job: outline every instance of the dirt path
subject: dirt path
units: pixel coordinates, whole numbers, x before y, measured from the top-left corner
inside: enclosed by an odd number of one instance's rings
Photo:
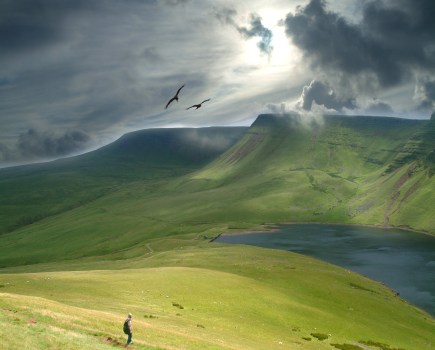
[[[154,251],[148,242],[146,245],[145,245],[148,250],[149,250],[149,254],[153,254],[154,252]]]

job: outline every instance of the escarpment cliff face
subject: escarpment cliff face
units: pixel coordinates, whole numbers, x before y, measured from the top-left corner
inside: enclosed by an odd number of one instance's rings
[[[260,202],[267,203],[275,197],[274,210],[282,220],[297,221],[345,222],[388,226],[395,225],[429,231],[433,230],[435,213],[427,204],[434,204],[435,183],[433,175],[435,167],[435,118],[429,121],[381,117],[366,117],[326,116],[314,119],[307,119],[294,115],[260,115],[239,141],[210,164],[195,174],[193,178],[212,181],[216,184],[231,186],[237,183]]]

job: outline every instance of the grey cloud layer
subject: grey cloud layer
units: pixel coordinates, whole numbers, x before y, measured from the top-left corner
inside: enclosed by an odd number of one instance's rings
[[[61,1],[47,0],[25,0],[21,1],[9,0],[5,0],[0,3],[0,48],[2,51],[2,56],[6,55],[17,54],[34,50],[39,50],[45,46],[52,44],[61,40],[66,37],[65,25],[70,17],[89,8],[91,2],[70,0]]]
[[[352,99],[341,98],[337,96],[332,87],[326,82],[319,81],[314,79],[309,85],[304,87],[301,97],[301,106],[305,111],[310,111],[314,102],[319,105],[323,105],[328,109],[333,109],[340,112],[343,108],[352,109],[356,108],[355,101]]]
[[[20,134],[16,143],[13,147],[9,147],[0,143],[0,161],[6,162],[27,161],[38,159],[48,159],[55,158],[75,153],[90,145],[91,141],[91,137],[86,133],[80,130],[69,130],[62,134],[55,134],[51,132],[38,130],[32,128]]]
[[[36,157],[55,157],[70,154],[78,151],[82,149],[84,145],[88,144],[90,141],[90,136],[80,130],[69,131],[64,134],[59,136],[47,133],[42,133],[34,129],[30,129],[25,133],[20,134],[18,142],[18,149],[22,157],[29,159]]]
[[[357,24],[350,23],[343,17],[327,9],[325,0],[311,0],[309,4],[304,7],[300,7],[295,14],[289,13],[285,19],[286,33],[292,40],[305,54],[315,67],[335,70],[353,75],[372,73],[381,86],[387,87],[397,85],[416,68],[426,71],[435,69],[435,22],[432,17],[435,12],[435,2],[431,0],[370,1],[365,3],[361,22]]]
[[[358,107],[357,96],[375,97],[379,91],[400,85],[414,83],[416,87],[415,101],[419,104],[411,108],[428,112],[435,107],[435,97],[433,93],[433,74],[435,70],[435,22],[432,17],[435,12],[435,2],[431,0],[400,0],[396,1],[386,0],[375,1],[371,0],[361,3],[362,15],[358,22],[350,22],[343,16],[329,9],[326,0],[310,0],[307,5],[298,7],[295,13],[289,13],[284,21],[286,33],[291,40],[303,53],[307,61],[314,70],[313,74],[322,77],[317,79],[330,86],[340,95],[348,96],[337,101],[335,97],[324,93],[320,86],[305,86],[301,97],[304,109],[310,110],[312,101],[338,111],[343,107],[354,109]],[[391,114],[393,110],[387,103],[377,101],[366,107],[365,112],[370,113]]]
[[[429,109],[435,109],[435,80],[425,79],[419,81],[416,86],[415,97],[419,104],[419,108],[426,110]]]

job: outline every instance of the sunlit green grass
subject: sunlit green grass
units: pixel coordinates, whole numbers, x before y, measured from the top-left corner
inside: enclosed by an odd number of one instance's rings
[[[10,324],[3,319],[2,330],[26,329],[26,336],[35,339],[36,349],[42,349],[52,338],[51,349],[62,342],[71,342],[71,349],[83,349],[87,342],[103,347],[103,340],[108,337],[123,340],[122,322],[129,311],[134,315],[134,332],[137,348],[154,347],[184,349],[281,349],[283,345],[288,348],[298,346],[305,349],[330,349],[330,343],[345,343],[371,340],[407,349],[421,349],[434,341],[434,319],[399,299],[394,292],[379,284],[345,270],[297,254],[250,247],[207,244],[159,253],[154,252],[143,258],[129,261],[130,269],[116,270],[117,262],[107,262],[107,270],[2,274],[3,292],[0,305],[2,313],[18,319]],[[312,333],[328,334],[328,341],[303,340]],[[38,323],[28,324],[29,318],[34,318]],[[19,311],[16,316],[11,310]]]

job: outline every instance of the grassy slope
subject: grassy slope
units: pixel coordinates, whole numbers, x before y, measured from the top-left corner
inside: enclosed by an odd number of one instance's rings
[[[4,267],[0,282],[4,295],[0,321],[5,333],[24,332],[43,350],[46,341],[68,342],[73,350],[84,348],[87,343],[107,349],[102,339],[107,336],[119,338],[119,322],[130,309],[138,316],[139,345],[176,349],[219,348],[249,349],[282,348],[278,342],[305,349],[332,349],[330,343],[349,343],[361,340],[372,340],[407,349],[431,348],[435,340],[433,318],[404,303],[383,286],[346,271],[294,254],[244,247],[224,247],[201,243],[204,237],[226,231],[257,228],[266,223],[294,221],[347,222],[378,224],[404,224],[427,230],[434,228],[433,216],[420,209],[431,203],[434,183],[430,173],[430,140],[422,143],[429,151],[415,152],[415,148],[398,155],[412,137],[420,132],[424,122],[365,118],[361,119],[328,118],[322,126],[303,128],[292,119],[261,117],[238,143],[208,166],[191,174],[158,182],[134,181],[96,200],[56,216],[50,217],[0,237],[0,265]],[[12,310],[43,317],[41,305],[58,313],[35,327],[26,323],[26,316],[19,316],[13,326],[6,322]],[[322,343],[310,335],[313,331],[333,335]],[[94,331],[91,320],[103,317],[105,321]],[[48,278],[59,280],[58,286],[47,284]],[[172,301],[184,305],[183,311],[171,305]],[[67,272],[67,271],[103,269],[108,271]],[[122,296],[126,288],[132,289],[128,297]],[[151,314],[159,317],[153,320],[142,317]],[[19,295],[33,295],[44,299],[33,299]],[[26,273],[51,270],[32,275]]]
[[[83,205],[115,191],[126,184],[138,181],[151,182],[185,174],[201,167],[236,142],[246,129],[241,127],[231,128],[212,127],[199,129],[152,129],[135,132],[125,135],[115,142],[98,150],[79,156],[47,163],[0,169],[0,233],[9,232],[47,217],[62,213]]]
[[[330,343],[349,344],[361,341],[381,342],[395,348],[416,349],[431,348],[433,341],[434,320],[396,297],[392,291],[379,284],[345,270],[300,255],[251,247],[214,245],[205,247],[201,244],[168,252],[150,253],[147,258],[136,259],[129,262],[130,269],[112,270],[120,265],[115,262],[105,262],[106,271],[46,272],[2,275],[2,289],[0,311],[4,316],[0,321],[2,331],[6,334],[12,329],[16,330],[17,340],[41,345],[35,348],[42,349],[47,342],[71,342],[70,349],[86,348],[85,344],[103,347],[104,338],[110,337],[122,341],[121,325],[126,313],[131,311],[134,317],[136,348],[158,347],[168,349],[279,349],[283,348],[332,349]],[[328,340],[318,341],[310,333],[321,333],[329,336]],[[30,318],[36,319],[37,324],[28,324]],[[11,350],[15,340],[11,340]]]
[[[264,116],[259,118],[240,142],[208,167],[198,172],[193,179],[199,182],[210,183],[223,187],[236,187],[247,194],[236,201],[238,209],[244,205],[261,210],[256,217],[264,216],[265,221],[279,222],[290,221],[345,222],[379,225],[401,225],[432,232],[435,226],[433,211],[427,210],[435,205],[433,193],[435,189],[435,180],[433,176],[434,162],[427,157],[435,148],[435,121],[427,122],[386,118],[357,118],[329,117],[322,123],[307,128],[290,119],[282,119]],[[410,149],[410,138],[417,145]]]

